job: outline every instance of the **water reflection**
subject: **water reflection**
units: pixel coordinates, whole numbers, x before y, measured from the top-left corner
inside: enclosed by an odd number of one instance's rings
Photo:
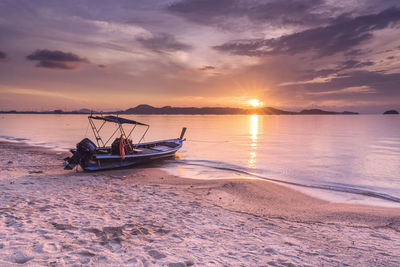
[[[249,168],[260,175],[280,180],[310,185],[326,185],[332,188],[370,190],[377,193],[400,197],[400,116],[365,115],[361,116],[282,116],[250,115],[246,116],[218,115],[195,116],[181,115],[127,115],[127,118],[140,121],[152,126],[148,134],[148,141],[167,139],[178,136],[182,126],[188,126],[187,140],[180,151],[184,161],[189,159],[196,160],[196,165],[180,164],[164,165],[176,175],[192,178],[207,179],[223,179],[237,177],[242,178],[241,170]],[[88,125],[87,115],[3,114],[0,118],[0,139],[22,141],[32,144],[42,144],[57,149],[75,148],[77,142],[85,137],[94,138],[90,136],[83,136]],[[331,201],[361,202],[358,196],[333,193],[338,199],[327,197],[327,190],[317,195]],[[367,198],[363,204],[372,204]],[[240,172],[227,172],[236,168]]]
[[[256,152],[258,136],[259,120],[259,116],[255,114],[250,116],[250,132],[251,144],[251,148],[249,153],[249,157],[248,164],[250,168],[254,168],[256,163]]]

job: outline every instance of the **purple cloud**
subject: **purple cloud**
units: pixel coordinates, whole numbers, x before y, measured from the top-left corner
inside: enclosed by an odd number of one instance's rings
[[[36,66],[39,67],[55,69],[62,69],[69,70],[77,68],[79,63],[88,63],[87,59],[79,57],[78,55],[72,53],[59,51],[57,50],[52,51],[46,49],[42,50],[38,50],[31,54],[27,56],[27,59],[33,61],[38,61]]]
[[[345,19],[329,26],[319,27],[280,37],[271,39],[252,39],[232,41],[215,47],[214,48],[220,51],[227,52],[232,54],[252,56],[259,56],[285,54],[296,54],[310,51],[314,51],[320,56],[329,56],[339,52],[344,52],[349,51],[360,44],[372,38],[373,31],[383,29],[388,27],[392,24],[400,22],[400,9],[396,8],[391,8],[377,14],[361,16],[351,19]]]
[[[192,47],[189,45],[178,41],[173,35],[165,33],[158,33],[160,34],[156,34],[149,38],[140,37],[136,39],[140,44],[148,49],[159,52],[173,52],[182,50],[184,51],[186,50],[190,50]]]
[[[1,51],[0,52],[0,61],[4,60],[5,58],[6,60],[6,56],[7,57],[5,52]]]
[[[316,23],[325,22],[331,19],[329,15],[323,12],[317,13],[313,12],[317,7],[321,7],[325,2],[322,0],[291,0],[281,1],[282,0],[263,1],[224,0],[223,0],[184,0],[172,4],[166,8],[171,13],[197,23],[209,25],[216,24],[227,26],[226,20],[230,18],[235,19],[239,17],[245,17],[254,22],[263,22],[267,21],[274,24],[279,24],[312,25]]]
[[[212,70],[217,69],[213,66],[207,65],[208,66],[204,66],[200,68],[199,69],[199,70],[204,71]]]

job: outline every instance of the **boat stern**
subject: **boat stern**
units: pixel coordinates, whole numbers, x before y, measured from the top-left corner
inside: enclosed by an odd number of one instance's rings
[[[64,169],[67,170],[71,170],[77,166],[75,165],[80,165],[84,168],[85,168],[86,162],[91,159],[93,154],[94,154],[96,147],[94,143],[89,139],[85,138],[76,145],[77,149],[71,149],[72,157],[68,157],[64,159]]]

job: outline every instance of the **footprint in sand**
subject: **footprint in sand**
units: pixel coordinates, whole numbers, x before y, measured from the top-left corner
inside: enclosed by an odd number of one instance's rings
[[[59,251],[58,246],[54,243],[38,243],[33,246],[33,250],[37,253],[55,253]]]
[[[57,245],[54,243],[45,243],[43,246],[43,251],[49,253],[55,253],[59,251],[57,250],[59,250]]]
[[[152,250],[148,251],[148,254],[155,259],[161,259],[166,257],[166,255],[156,250]]]
[[[33,251],[37,253],[43,253],[43,244],[39,243],[37,243],[33,245]]]
[[[15,252],[14,250],[11,261],[19,264],[23,264],[33,259],[34,257],[30,255],[27,251],[21,250],[16,250]]]

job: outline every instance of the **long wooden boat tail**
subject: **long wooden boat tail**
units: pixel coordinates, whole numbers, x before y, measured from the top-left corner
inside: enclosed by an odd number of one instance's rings
[[[135,121],[113,116],[98,117],[90,115],[89,122],[92,127],[97,144],[93,143],[90,139],[86,138],[77,144],[76,149],[71,149],[72,157],[65,158],[65,169],[73,169],[77,164],[87,171],[92,171],[125,167],[149,162],[174,156],[177,151],[181,148],[184,140],[183,138],[187,128],[183,128],[179,138],[142,143],[133,144],[129,138],[137,125],[146,126],[146,133],[149,128],[149,125]],[[99,133],[105,122],[117,123],[118,127],[114,134],[119,130],[120,132],[120,137],[115,139],[111,146],[106,146],[107,142],[112,138],[112,136],[104,143]],[[131,124],[135,126],[133,128],[127,136],[121,124]],[[92,120],[102,120],[103,124],[97,127]],[[145,136],[143,135],[140,140]]]

